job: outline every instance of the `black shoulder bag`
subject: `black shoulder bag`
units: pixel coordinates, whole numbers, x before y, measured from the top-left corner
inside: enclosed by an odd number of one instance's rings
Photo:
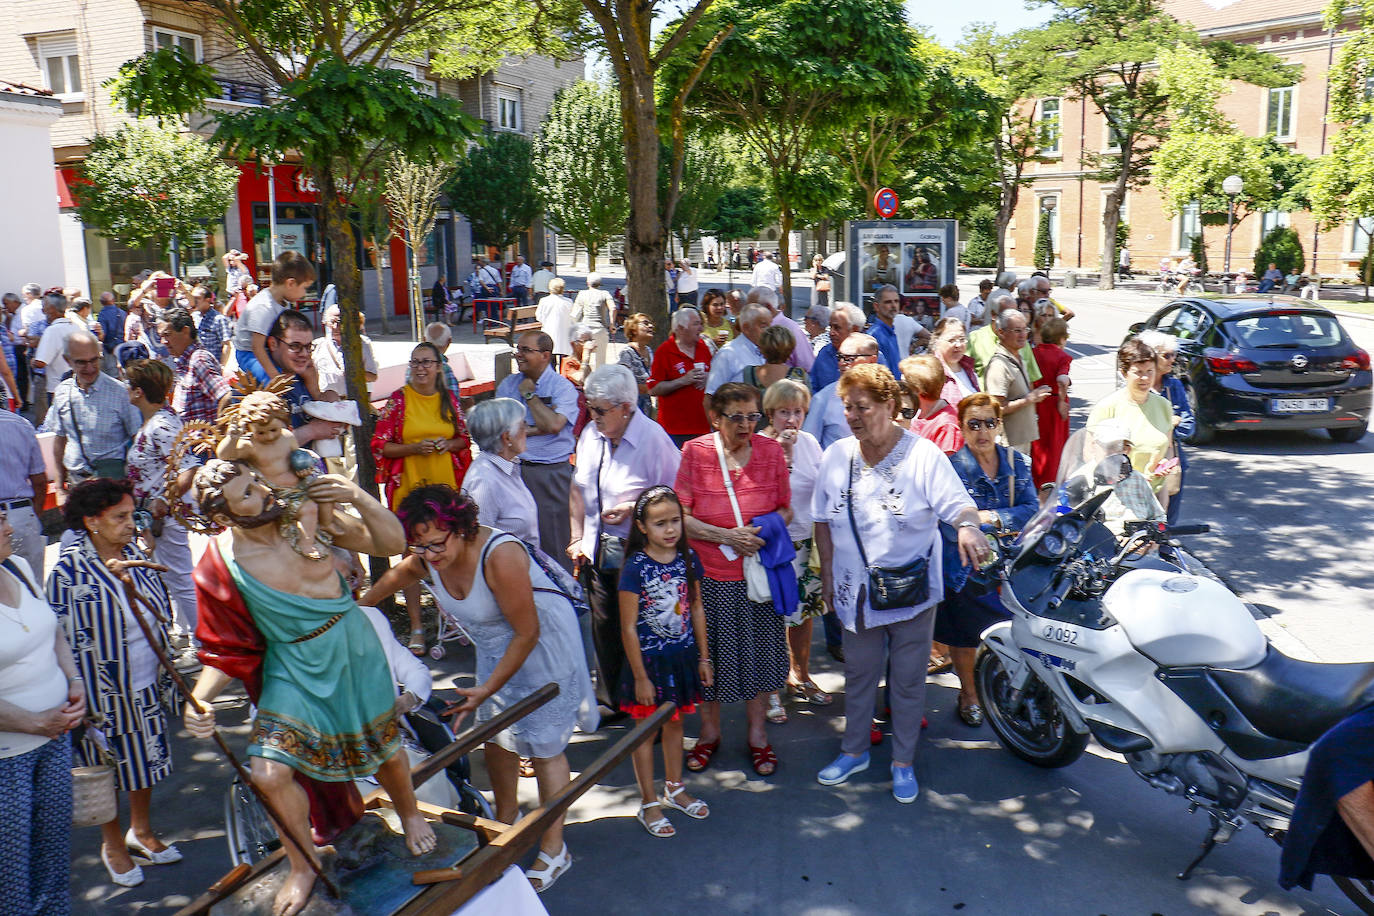
[[[870,565],[854,517],[854,467],[859,455],[859,447],[857,441],[850,461],[847,500],[848,516],[852,532],[868,577],[868,601],[873,610],[890,610],[917,606],[927,602],[929,595],[928,562],[927,557],[920,557],[899,567],[882,567]]]

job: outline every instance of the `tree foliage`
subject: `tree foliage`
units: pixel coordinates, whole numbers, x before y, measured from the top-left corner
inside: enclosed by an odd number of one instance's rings
[[[777,197],[781,218],[780,246],[784,303],[790,298],[789,234],[798,216],[794,193],[805,186],[797,178],[813,153],[834,150],[838,131],[867,116],[876,100],[920,98],[913,88],[929,77],[932,69],[920,53],[919,35],[906,23],[904,7],[894,0],[719,0],[703,18],[701,36],[729,33],[698,78],[684,110],[689,122],[710,133],[728,131],[740,137],[766,164],[770,191]],[[682,61],[668,61],[664,69],[664,89],[672,93],[698,72],[688,63],[696,57],[688,53]],[[688,39],[689,48],[702,44],[702,36]]]
[[[718,200],[715,217],[706,228],[718,238],[729,241],[756,236],[764,227],[769,219],[763,201],[766,193],[762,187],[754,186],[732,186],[725,189]]]
[[[961,225],[965,232],[966,243],[961,262],[973,268],[993,268],[997,265],[998,256],[996,226],[997,209],[989,204],[982,204],[970,210]]]
[[[89,152],[81,167],[81,182],[77,189],[77,210],[83,222],[96,228],[100,233],[132,248],[152,242],[165,250],[172,238],[188,239],[203,230],[207,222],[222,219],[233,200],[238,178],[237,171],[222,160],[214,148],[199,137],[146,122],[128,124],[112,134],[100,134],[92,139]]]
[[[997,128],[984,148],[991,156],[991,186],[996,189],[996,219],[994,224],[996,253],[994,266],[1000,272],[1005,264],[1005,236],[1020,198],[1021,188],[1029,183],[1028,166],[1043,159],[1040,153],[1041,139],[1030,113],[1035,106],[1026,102],[1037,91],[1044,62],[1039,54],[1031,53],[1028,32],[1000,36],[990,24],[975,24],[966,31],[960,50],[963,64],[993,100]]]
[[[220,89],[213,68],[188,58],[179,46],[157,50],[125,62],[106,84],[114,101],[136,116],[153,118],[163,123],[190,113],[204,111],[208,99],[219,95]]]
[[[1103,247],[1100,286],[1108,289],[1114,285],[1116,257],[1115,232],[1127,190],[1143,186],[1149,180],[1151,161],[1169,131],[1169,95],[1155,62],[1180,46],[1202,47],[1221,68],[1221,76],[1269,85],[1289,85],[1300,71],[1254,50],[1216,41],[1204,43],[1194,30],[1170,16],[1159,0],[1047,0],[1054,13],[1050,23],[1028,40],[1028,47],[1046,61],[1039,84],[1045,94],[1067,90],[1071,97],[1091,104],[1108,122],[1117,147],[1110,153],[1089,152],[1084,164],[1098,181],[1109,187],[1103,206],[1103,235],[1113,243]]]
[[[404,240],[410,258],[411,314],[416,339],[423,339],[424,310],[422,293],[419,282],[418,253],[431,235],[437,214],[439,192],[452,171],[452,163],[438,156],[422,160],[413,159],[394,151],[385,165],[385,199],[394,232]]]
[[[1304,249],[1296,231],[1288,227],[1279,226],[1272,229],[1264,236],[1254,255],[1254,276],[1259,277],[1267,270],[1270,263],[1274,263],[1286,275],[1294,271],[1301,271],[1305,263]]]
[[[730,176],[706,138],[699,134],[688,134],[683,151],[681,189],[669,226],[670,230],[677,239],[683,256],[687,256],[693,243],[699,239],[715,218],[721,197],[729,185]]]
[[[1048,211],[1042,209],[1038,211],[1033,258],[1035,268],[1048,271],[1053,268],[1055,261],[1050,223],[1051,216]]]
[[[521,233],[528,229],[542,211],[535,181],[533,146],[528,139],[516,133],[493,132],[481,143],[472,147],[459,160],[446,191],[453,205],[468,218],[478,238],[487,244],[502,248],[515,244]]]
[[[1354,6],[1355,27],[1343,33],[1344,42],[1330,75],[1331,89],[1329,121],[1338,126],[1331,144],[1331,151],[1317,162],[1312,172],[1310,186],[1311,208],[1321,228],[1331,229],[1352,218],[1360,219],[1374,213],[1374,100],[1366,90],[1374,71],[1374,5],[1363,3]],[[1331,28],[1339,28],[1353,9],[1346,4],[1334,0],[1326,12],[1326,25]],[[1369,271],[1363,270],[1364,274],[1368,283]]]
[[[619,95],[610,87],[584,80],[558,92],[534,144],[534,167],[546,215],[560,231],[588,250],[589,270],[595,270],[598,253],[612,236],[623,231],[629,210]]]

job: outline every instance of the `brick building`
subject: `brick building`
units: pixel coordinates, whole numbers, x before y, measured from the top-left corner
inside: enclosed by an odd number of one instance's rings
[[[1315,158],[1329,149],[1333,130],[1326,122],[1328,72],[1345,39],[1341,31],[1329,31],[1321,23],[1325,0],[1163,0],[1163,7],[1180,21],[1189,22],[1204,36],[1251,45],[1304,68],[1298,84],[1273,90],[1234,82],[1220,109],[1240,130],[1255,137],[1270,133],[1293,150]],[[1105,120],[1092,104],[1063,97],[1044,97],[1035,101],[1035,116],[1057,140],[1042,151],[1051,160],[1029,166],[1030,183],[1023,189],[1008,237],[1007,257],[1013,266],[1031,264],[1038,215],[1050,200],[1054,205],[1049,215],[1057,267],[1097,270],[1103,246],[1102,215],[1106,188],[1084,177],[1082,155],[1086,152],[1110,153],[1111,140]],[[1354,222],[1320,233],[1308,212],[1252,214],[1234,229],[1232,268],[1249,270],[1262,234],[1277,225],[1292,225],[1302,240],[1309,269],[1326,276],[1354,274],[1359,259],[1368,248],[1368,233],[1354,231]],[[1158,190],[1148,185],[1128,192],[1121,218],[1129,224],[1132,261],[1136,271],[1155,272],[1160,258],[1186,255],[1192,236],[1201,230],[1196,206],[1167,217]],[[1207,227],[1204,235],[1211,269],[1221,269],[1226,228]]]
[[[165,256],[155,251],[126,249],[82,225],[72,209],[70,185],[94,135],[116,131],[128,118],[112,103],[105,84],[124,62],[152,49],[174,45],[211,64],[221,85],[221,96],[209,104],[220,112],[270,102],[271,82],[246,55],[240,54],[217,26],[212,12],[196,3],[147,0],[96,0],[78,5],[65,0],[9,0],[6,25],[0,30],[0,73],[10,80],[49,90],[62,103],[62,116],[51,128],[58,197],[62,207],[62,243],[68,285],[96,291],[118,286],[143,267],[165,264]],[[317,193],[310,175],[289,161],[271,170],[271,195],[268,172],[242,165],[236,199],[223,220],[207,227],[203,238],[187,240],[183,253],[184,272],[196,277],[221,270],[219,256],[231,247],[245,250],[256,268],[270,259],[269,196],[275,197],[278,250],[295,247],[319,263],[324,252],[316,214]],[[406,72],[433,92],[461,99],[466,112],[484,121],[489,130],[534,134],[559,88],[582,77],[583,63],[535,57],[507,60],[493,72],[468,80],[431,79],[425,60],[391,60],[388,65]],[[425,258],[424,285],[441,269],[451,281],[469,272],[471,254],[480,243],[460,214],[442,210]],[[409,305],[403,269],[389,272],[395,314],[405,314]],[[536,225],[519,247],[536,259],[550,246],[546,231]],[[366,274],[363,285],[370,309],[376,310],[376,284],[368,260],[360,250],[358,259]],[[391,242],[391,263],[404,264],[404,249],[399,241]],[[213,127],[197,123],[203,134]]]

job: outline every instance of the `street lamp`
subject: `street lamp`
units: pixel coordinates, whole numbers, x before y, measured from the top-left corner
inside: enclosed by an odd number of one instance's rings
[[[1230,277],[1231,266],[1232,233],[1234,218],[1234,210],[1236,197],[1241,194],[1244,188],[1243,179],[1238,175],[1233,174],[1226,177],[1222,183],[1222,188],[1228,199],[1228,208],[1227,231],[1225,247],[1224,270],[1232,289],[1234,289],[1234,279]]]

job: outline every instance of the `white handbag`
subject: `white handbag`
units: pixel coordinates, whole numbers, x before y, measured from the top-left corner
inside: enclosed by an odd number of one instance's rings
[[[756,555],[742,556],[742,561],[748,599],[756,603],[771,603],[773,599],[766,569]],[[726,490],[732,506],[738,527],[745,527],[736,497],[726,460],[721,436],[718,431],[713,437]]]

